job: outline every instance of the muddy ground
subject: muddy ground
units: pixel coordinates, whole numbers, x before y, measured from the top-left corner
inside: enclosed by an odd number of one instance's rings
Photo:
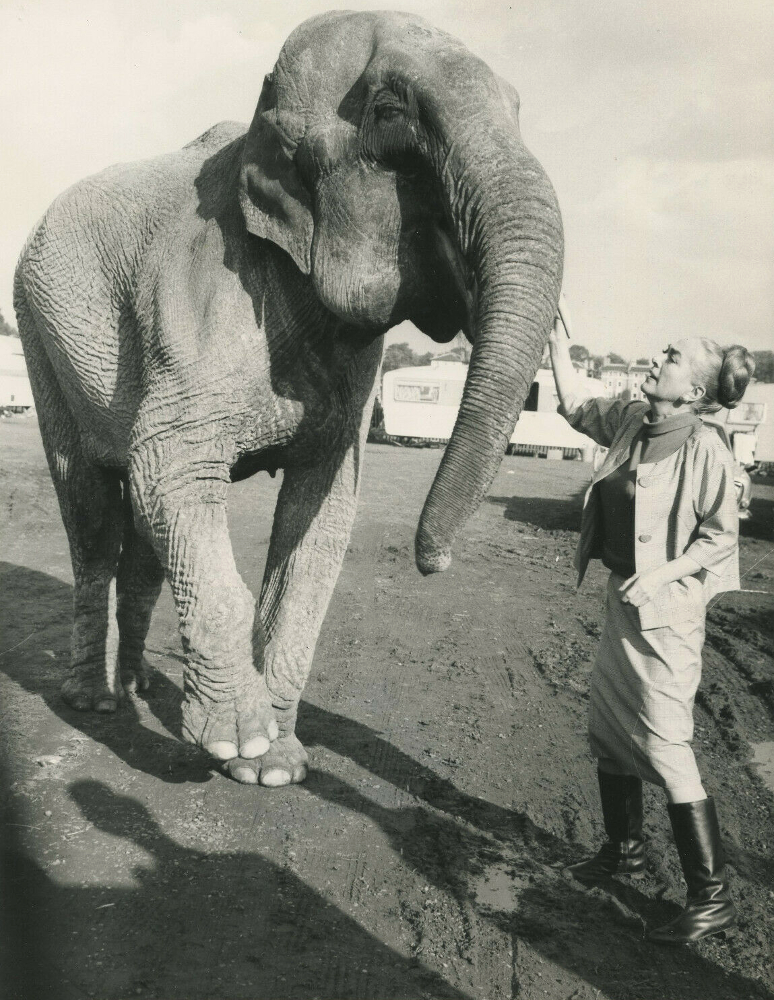
[[[0,691],[5,755],[4,949],[7,998],[173,998],[181,1000],[398,1000],[404,998],[559,1000],[749,1000],[773,997],[774,798],[759,760],[774,747],[774,544],[774,483],[755,481],[752,521],[744,524],[741,555],[745,592],[721,597],[709,613],[704,679],[696,713],[696,745],[708,789],[717,796],[740,916],[737,935],[674,951],[647,943],[644,929],[672,917],[684,891],[660,792],[646,792],[650,870],[642,881],[587,891],[563,875],[563,866],[584,856],[602,837],[594,772],[584,739],[589,675],[601,624],[604,570],[596,565],[577,594],[571,565],[588,465],[507,456],[484,505],[462,533],[450,572],[424,580],[413,567],[413,531],[441,452],[370,445],[353,540],[323,629],[300,717],[300,736],[311,750],[312,770],[305,785],[270,791],[236,785],[212,770],[207,759],[179,741],[181,653],[169,591],[163,594],[149,635],[148,658],[156,672],[152,690],[110,718],[78,714],[62,704],[57,691],[68,660],[71,578],[67,546],[33,419],[2,421],[3,587]],[[278,481],[261,476],[232,487],[230,517],[237,562],[250,588],[258,594]]]

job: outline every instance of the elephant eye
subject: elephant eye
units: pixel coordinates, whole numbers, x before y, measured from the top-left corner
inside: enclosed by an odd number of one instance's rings
[[[393,121],[402,116],[402,110],[397,104],[390,103],[377,104],[374,108],[374,116],[377,121],[381,121],[388,122]]]

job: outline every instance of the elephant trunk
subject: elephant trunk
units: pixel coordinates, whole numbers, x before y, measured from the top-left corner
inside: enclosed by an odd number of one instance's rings
[[[490,130],[485,144],[479,135],[455,142],[455,155],[463,179],[449,182],[455,167],[446,158],[440,180],[450,191],[451,213],[459,247],[478,288],[471,327],[473,350],[456,424],[422,511],[415,540],[416,564],[424,575],[449,567],[453,540],[462,523],[477,509],[497,471],[536,372],[556,312],[562,276],[563,242],[561,219],[555,194],[542,168],[523,145],[517,131]]]

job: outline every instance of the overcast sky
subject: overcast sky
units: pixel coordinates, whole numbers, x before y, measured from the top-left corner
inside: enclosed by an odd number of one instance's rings
[[[415,11],[461,39],[521,93],[523,135],[550,175],[558,193],[566,229],[565,291],[571,306],[576,339],[596,352],[614,349],[628,357],[650,353],[681,335],[701,334],[758,349],[774,347],[774,3],[770,0],[515,0],[510,4],[487,0],[399,0],[397,8]],[[0,310],[12,323],[12,270],[26,235],[53,198],[69,184],[114,162],[143,158],[179,147],[220,119],[250,121],[264,77],[290,30],[307,17],[337,5],[321,0],[28,0],[0,0],[0,85],[2,225],[0,229]],[[390,336],[427,350],[431,342],[401,332]],[[383,9],[385,2],[348,4],[357,9]]]

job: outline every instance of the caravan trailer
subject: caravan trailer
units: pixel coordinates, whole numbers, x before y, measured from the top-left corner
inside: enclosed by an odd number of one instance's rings
[[[382,391],[385,431],[391,437],[408,441],[445,442],[450,438],[462,397],[468,367],[465,363],[450,361],[433,361],[430,365],[398,369],[386,373],[383,378]],[[552,371],[542,369],[537,372],[529,394],[510,441],[509,452],[543,455],[552,458],[579,456],[591,462],[594,446],[590,438],[574,430],[557,411],[558,401]],[[599,380],[592,380],[589,385],[594,395],[604,395],[604,388]]]
[[[732,449],[740,460],[743,454],[749,456],[744,464],[774,463],[774,384],[751,381],[740,404],[734,410],[722,410],[711,417],[714,421],[724,424],[732,444]],[[744,448],[740,447],[742,442],[749,442]]]
[[[0,336],[0,412],[23,412],[33,407],[34,403],[20,338],[9,336]]]

